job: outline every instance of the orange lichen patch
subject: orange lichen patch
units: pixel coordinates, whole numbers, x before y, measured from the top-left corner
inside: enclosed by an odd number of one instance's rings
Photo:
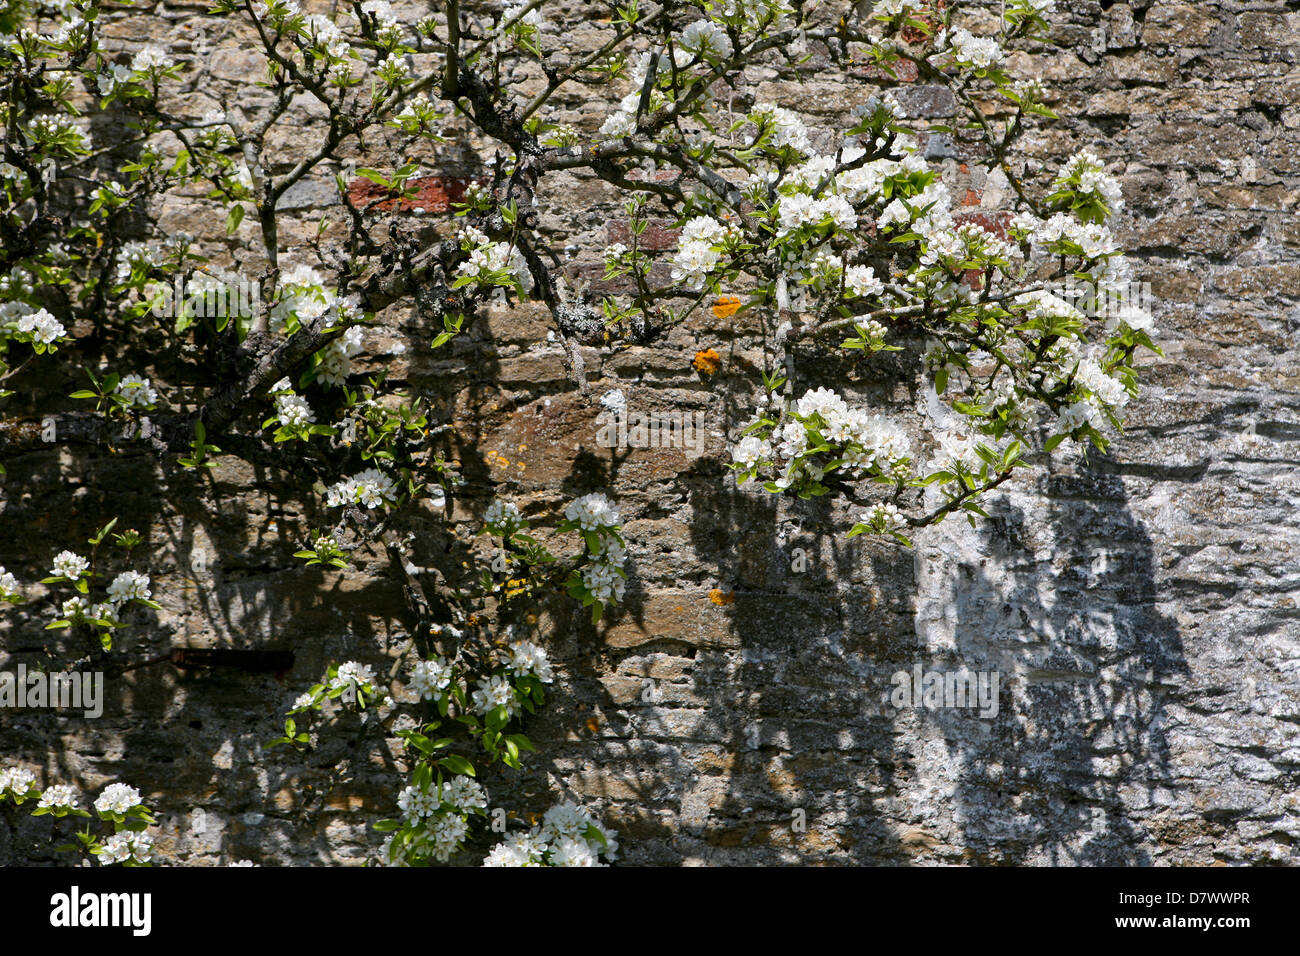
[[[962,206],[978,206],[981,200],[979,192],[973,189],[968,188],[962,201]]]
[[[596,733],[599,728],[599,721],[594,717],[590,717],[585,723],[586,728],[592,733]]]
[[[697,351],[692,364],[695,370],[707,375],[712,375],[719,370],[721,363],[721,358],[713,348]]]
[[[729,295],[723,295],[718,298],[712,307],[712,311],[714,316],[719,319],[723,319],[735,314],[739,310],[741,303],[739,296]]]
[[[712,603],[718,606],[725,606],[734,603],[735,599],[734,592],[724,592],[716,588],[709,591],[709,598]]]

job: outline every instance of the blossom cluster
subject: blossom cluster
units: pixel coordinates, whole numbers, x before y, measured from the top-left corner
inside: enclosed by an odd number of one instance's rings
[[[326,500],[327,507],[337,507],[347,504],[358,503],[371,510],[396,502],[398,494],[397,486],[392,479],[376,468],[369,468],[355,475],[339,481],[327,489]]]
[[[473,284],[481,286],[520,286],[528,283],[527,267],[522,256],[510,243],[493,240],[476,227],[465,225],[460,234],[461,247],[469,255],[457,268],[453,288]]]
[[[682,283],[685,288],[695,291],[702,289],[708,277],[717,267],[729,243],[733,243],[739,238],[739,230],[733,225],[726,225],[708,216],[701,216],[690,219],[683,227],[680,234],[678,248],[673,260],[672,277],[674,281]]]
[[[123,608],[133,601],[157,609],[157,603],[151,600],[151,580],[149,575],[133,570],[121,571],[109,582],[102,602],[93,602],[89,596],[92,579],[90,560],[70,550],[63,550],[52,561],[51,573],[42,583],[72,583],[80,593],[62,601],[52,626],[57,627],[91,623],[104,629],[119,626]],[[111,643],[105,631],[101,638],[107,648]],[[0,579],[0,591],[4,582]]]
[[[11,301],[0,304],[0,337],[30,343],[38,354],[55,350],[59,341],[66,337],[67,331],[63,324],[46,309],[32,307],[21,301]]]
[[[771,484],[775,490],[796,490],[816,495],[825,493],[824,479],[838,469],[853,477],[872,477],[903,481],[910,473],[911,441],[902,426],[885,416],[850,407],[847,401],[832,389],[811,389],[786,409],[782,422],[761,418],[732,449],[733,466],[740,482],[772,473]]]
[[[490,531],[499,534],[508,534],[524,525],[525,521],[518,507],[511,502],[495,499],[487,508],[484,515],[484,523]]]
[[[607,865],[615,860],[618,848],[617,832],[602,827],[589,812],[572,803],[562,803],[546,811],[542,821],[526,833],[512,834],[490,851],[482,865],[486,867],[569,866],[591,867]]]
[[[565,519],[583,531],[604,532],[618,527],[622,520],[614,503],[606,496],[600,493],[591,493],[576,499],[565,508]]]
[[[123,401],[126,407],[131,407],[145,409],[151,409],[156,406],[159,396],[150,379],[133,373],[122,376],[115,386],[115,392]]]
[[[594,618],[598,619],[604,604],[622,601],[627,576],[623,569],[626,557],[625,546],[620,533],[621,518],[613,502],[602,493],[592,493],[575,500],[565,509],[565,520],[560,526],[561,531],[578,530],[582,533],[587,554],[587,563],[571,575],[568,584],[570,594],[592,608]]]
[[[300,262],[284,272],[280,278],[276,301],[269,311],[269,323],[272,329],[281,329],[288,333],[313,322],[337,307],[338,297],[334,290],[327,287],[323,278],[316,270]]]
[[[314,685],[295,699],[288,712],[290,716],[306,711],[320,711],[326,700],[337,700],[342,698],[345,703],[355,703],[364,710],[368,701],[379,698],[380,694],[373,667],[354,661],[347,661],[329,667],[321,682]]]
[[[138,789],[122,783],[110,783],[92,803],[99,819],[112,825],[112,832],[101,839],[90,835],[89,830],[81,835],[80,846],[98,859],[101,865],[120,864],[130,866],[148,865],[154,856],[154,840],[142,831],[155,822],[152,812],[142,802]],[[76,789],[68,784],[56,783],[42,789],[37,786],[35,773],[22,767],[0,767],[0,801],[8,800],[20,806],[29,800],[36,800],[32,816],[73,817],[87,818],[93,816],[80,806],[81,799]]]
[[[319,364],[316,371],[316,378],[326,385],[337,386],[342,385],[352,371],[352,360],[363,348],[364,329],[360,326],[349,326],[343,334],[332,341],[319,353]]]
[[[499,670],[479,679],[470,698],[474,711],[485,717],[498,708],[502,708],[506,717],[517,717],[532,699],[540,703],[540,685],[553,682],[553,670],[546,653],[539,645],[525,641],[517,641],[499,656]]]
[[[286,379],[277,385],[277,395],[275,396],[276,416],[281,425],[291,427],[300,427],[315,422],[315,413],[306,399],[288,390],[288,380]]]

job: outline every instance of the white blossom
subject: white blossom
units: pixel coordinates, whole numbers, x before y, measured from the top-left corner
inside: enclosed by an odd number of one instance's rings
[[[335,676],[329,680],[329,687],[335,690],[353,688],[368,688],[374,679],[373,668],[355,661],[348,661],[339,665]]]
[[[131,241],[124,244],[119,251],[117,259],[117,277],[121,280],[125,280],[131,277],[133,270],[147,271],[161,264],[161,256],[157,249],[148,243],[137,241]]]
[[[53,560],[52,576],[62,576],[74,581],[89,567],[89,560],[70,551],[66,550],[59,553]]]
[[[28,770],[18,767],[0,769],[0,795],[9,792],[16,796],[24,796],[36,789],[35,782],[35,774]]]
[[[38,802],[38,807],[43,808],[65,809],[73,810],[78,808],[78,800],[76,792],[71,786],[64,784],[55,784],[45,789]]]
[[[171,67],[174,62],[162,47],[151,44],[141,49],[132,59],[131,70],[136,73],[148,73],[156,70],[161,71]]]
[[[0,566],[0,599],[16,598],[18,595],[18,583],[16,577],[2,566]]]
[[[136,374],[127,374],[120,379],[116,387],[115,392],[127,400],[129,406],[147,408],[154,406],[158,400],[158,394],[152,385],[150,379]]]
[[[123,831],[107,837],[102,844],[99,858],[101,865],[108,865],[130,861],[141,863],[149,862],[153,856],[153,840],[144,834],[133,831]]]
[[[434,699],[449,686],[451,678],[451,667],[441,659],[436,657],[431,659],[416,661],[412,668],[410,684],[411,690],[422,700]]]
[[[356,475],[338,482],[327,490],[326,501],[328,507],[336,507],[346,504],[359,503],[368,509],[373,509],[395,501],[398,493],[396,486],[392,479],[375,468],[370,468]]]
[[[679,37],[678,44],[683,51],[706,60],[713,61],[723,60],[731,56],[734,48],[724,29],[709,20],[698,20],[688,26]]]
[[[487,525],[499,528],[513,528],[522,524],[522,516],[517,506],[512,503],[496,499],[485,510],[484,520]]]
[[[507,665],[519,676],[534,676],[543,683],[551,683],[553,679],[553,670],[545,650],[533,643],[526,641],[520,641],[512,644]]]
[[[764,102],[756,105],[749,113],[750,122],[757,126],[765,123],[770,131],[770,143],[774,148],[779,149],[788,147],[804,154],[811,153],[812,149],[807,129],[797,115],[788,109]]]
[[[771,445],[765,440],[761,439],[754,435],[750,435],[743,438],[732,448],[732,458],[734,462],[748,468],[768,459],[772,453]]]
[[[849,266],[844,273],[846,290],[856,297],[862,297],[878,295],[884,290],[883,282],[878,278],[871,267],[863,265]]]
[[[442,801],[457,810],[463,812],[478,808],[485,808],[487,804],[486,793],[483,787],[472,778],[464,775],[456,775],[443,784]]]
[[[52,314],[42,308],[19,319],[17,323],[17,332],[31,335],[35,341],[45,344],[52,343],[66,334],[66,329]]]
[[[138,789],[122,783],[115,783],[109,785],[95,801],[94,806],[95,810],[101,813],[113,813],[124,814],[141,803],[140,795]]]
[[[115,605],[123,603],[129,600],[144,600],[149,598],[151,594],[149,576],[133,571],[126,571],[117,575],[107,588],[108,601]]]
[[[317,369],[317,379],[327,385],[336,386],[342,385],[352,370],[352,358],[362,350],[364,331],[362,326],[351,326],[340,336],[329,343],[320,353],[320,364]]]
[[[417,820],[431,815],[438,809],[440,804],[437,795],[427,789],[407,786],[400,793],[397,800],[398,805],[405,817],[410,820]]]
[[[619,526],[621,518],[612,501],[601,493],[592,493],[575,500],[565,509],[565,516],[568,520],[576,522],[583,531],[588,531]]]
[[[874,505],[872,509],[859,517],[859,522],[881,532],[885,533],[898,530],[906,524],[904,517],[894,504],[885,502]]]
[[[969,63],[978,69],[994,66],[1002,61],[1005,54],[996,40],[990,37],[977,37],[961,27],[948,31],[942,31],[936,39],[936,46],[942,50],[946,45],[948,50],[957,61]]]
[[[485,715],[498,706],[505,707],[507,715],[512,716],[518,712],[518,704],[513,687],[507,679],[499,675],[492,675],[478,680],[477,688],[472,695],[473,708],[479,713]]]

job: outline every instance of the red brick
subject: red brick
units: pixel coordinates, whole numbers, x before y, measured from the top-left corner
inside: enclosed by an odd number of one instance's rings
[[[959,226],[968,223],[975,223],[987,231],[1005,240],[1008,236],[1008,230],[1012,216],[1012,212],[969,208],[954,211],[953,216],[955,224]]]
[[[854,77],[871,80],[913,82],[918,78],[919,74],[916,64],[908,60],[901,60],[888,65],[893,74],[880,67],[866,63],[850,66],[847,72]]]
[[[407,188],[416,190],[414,198],[390,197],[387,189],[365,178],[357,178],[348,186],[348,199],[359,208],[364,209],[368,206],[373,210],[410,212],[418,207],[428,213],[445,213],[451,211],[451,203],[463,201],[466,186],[473,180],[465,178],[430,176],[407,180]]]
[[[645,230],[638,238],[638,248],[649,251],[663,251],[673,249],[677,246],[679,230],[671,228],[668,220],[658,219],[650,219]],[[607,225],[607,240],[608,244],[621,243],[631,248],[632,238],[629,222],[625,220],[612,220]]]

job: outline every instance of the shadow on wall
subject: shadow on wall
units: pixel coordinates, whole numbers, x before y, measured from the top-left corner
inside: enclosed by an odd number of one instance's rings
[[[1068,865],[1149,865],[1157,848],[1142,821],[1167,800],[1174,783],[1165,728],[1165,698],[1188,669],[1175,622],[1157,609],[1156,561],[1150,537],[1130,509],[1122,480],[1103,456],[1069,474],[1046,475],[1040,482],[1041,505],[1029,516],[1003,499],[982,541],[987,561],[947,560],[951,593],[938,589],[930,596],[957,608],[951,636],[957,661],[975,669],[997,667],[1003,676],[1002,708],[985,733],[962,732],[974,718],[949,709],[925,713],[942,735],[955,768],[952,816],[960,844],[978,862]]]
[[[976,533],[957,517],[919,541],[917,561],[893,546],[798,528],[846,528],[823,499],[780,510],[776,499],[747,494],[712,476],[688,475],[693,513],[712,517],[693,532],[699,561],[717,568],[719,580],[745,581],[729,611],[735,649],[696,649],[691,680],[708,704],[683,754],[677,828],[667,856],[709,863],[811,862],[902,865],[926,862],[1147,865],[1159,849],[1143,824],[1175,787],[1164,725],[1164,698],[1187,669],[1175,623],[1156,609],[1155,558],[1150,538],[1130,510],[1121,481],[1104,457],[1089,467],[1045,477],[1029,514],[1003,496]],[[925,670],[998,671],[1001,708],[992,720],[963,709],[892,709],[887,703],[891,675],[920,663]],[[813,557],[801,574],[791,566],[797,546]]]

